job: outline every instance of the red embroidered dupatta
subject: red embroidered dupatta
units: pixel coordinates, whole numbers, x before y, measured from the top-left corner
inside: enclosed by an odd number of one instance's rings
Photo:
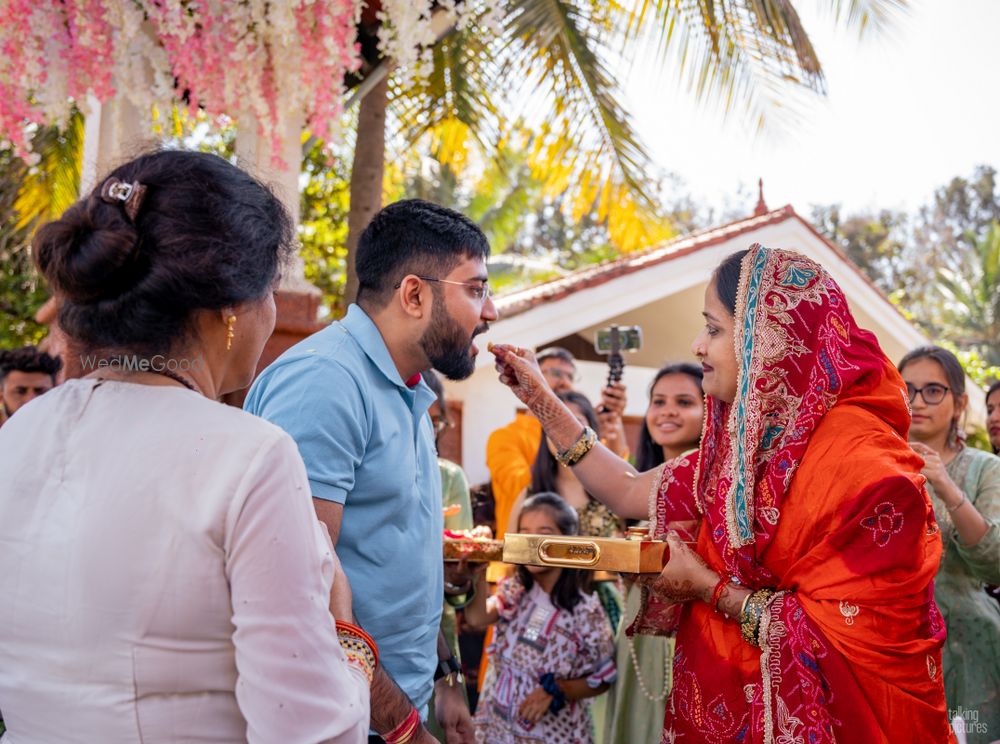
[[[743,261],[734,332],[739,371],[737,399],[730,405],[708,397],[705,428],[695,470],[678,460],[666,467],[651,511],[657,526],[701,515],[697,550],[715,570],[749,587],[779,590],[761,625],[761,650],[743,641],[737,624],[696,601],[675,609],[652,602],[640,622],[678,631],[673,685],[665,722],[663,742],[819,744],[826,742],[951,742],[939,662],[944,628],[932,596],[932,582],[940,559],[941,541],[920,472],[922,462],[905,443],[910,418],[902,381],[872,335],[856,326],[841,289],[818,264],[798,254],[753,246]]]

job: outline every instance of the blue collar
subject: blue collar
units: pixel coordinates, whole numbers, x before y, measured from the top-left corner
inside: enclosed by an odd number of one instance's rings
[[[410,390],[402,379],[393,361],[383,338],[378,328],[367,313],[357,304],[351,304],[345,317],[341,320],[341,324],[356,341],[368,357],[385,377],[393,384],[406,390]]]
[[[363,309],[356,304],[351,304],[346,315],[340,322],[343,327],[357,342],[367,356],[386,379],[401,390],[415,412],[423,413],[436,400],[436,396],[423,379],[412,388],[406,385],[394,363],[379,329]]]

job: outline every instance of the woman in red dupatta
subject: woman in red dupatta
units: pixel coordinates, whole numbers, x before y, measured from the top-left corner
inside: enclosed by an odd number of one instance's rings
[[[642,475],[595,443],[573,469],[589,491],[624,517],[651,517],[657,534],[667,533],[672,557],[660,575],[648,581],[647,605],[632,627],[639,632],[677,633],[674,682],[666,713],[663,742],[818,744],[825,742],[953,742],[947,718],[940,666],[944,627],[933,600],[932,580],[940,559],[941,541],[920,473],[922,462],[906,445],[909,414],[903,383],[872,334],[857,327],[841,290],[821,266],[798,254],[754,246],[720,265],[706,293],[706,327],[692,348],[705,366],[706,422],[700,452]],[[588,448],[586,434],[548,391],[528,352],[498,345],[495,349],[500,377],[537,416],[558,447],[574,455]],[[670,529],[684,526],[697,541],[693,551]]]

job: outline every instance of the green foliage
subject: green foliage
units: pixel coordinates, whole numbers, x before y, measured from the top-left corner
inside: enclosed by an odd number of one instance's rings
[[[346,157],[330,157],[323,152],[322,142],[307,139],[303,165],[305,182],[300,195],[301,212],[299,234],[301,245],[300,254],[304,262],[306,279],[321,290],[323,296],[322,307],[336,316],[341,315],[346,277],[347,251],[346,247],[350,168]]]
[[[60,215],[77,198],[80,174],[80,154],[82,150],[83,118],[75,111],[64,131],[50,126],[36,130],[31,141],[38,160],[30,166],[16,156],[9,147],[0,149],[0,283],[0,347],[6,348],[38,343],[46,334],[46,327],[34,321],[34,316],[48,298],[48,293],[32,262],[30,240],[36,227]]]
[[[926,325],[934,332],[952,340],[962,349],[974,349],[990,364],[1000,364],[1000,241],[1000,189],[995,168],[980,165],[969,178],[956,177],[936,192],[932,203],[921,210],[917,216],[913,239],[918,259],[931,273],[926,300],[920,308]]]
[[[888,295],[914,281],[914,264],[902,236],[907,224],[907,216],[902,213],[883,210],[875,214],[861,214],[843,217],[839,205],[815,206],[812,212],[812,223],[844,252],[851,261],[864,270],[879,288]]]
[[[940,345],[952,351],[957,357],[968,377],[972,379],[979,389],[966,390],[970,399],[978,397],[982,399],[988,386],[1000,378],[1000,367],[990,365],[974,350],[962,350],[949,340],[941,340]],[[977,448],[992,452],[992,447],[989,441],[988,432],[982,427],[976,426],[967,435],[966,443]]]
[[[81,178],[84,123],[84,116],[75,108],[64,129],[53,127],[43,127],[36,130],[32,139],[32,147],[38,161],[18,174],[20,180],[15,207],[18,213],[19,225],[34,229],[48,221],[58,218],[78,198]]]
[[[31,226],[19,226],[19,216],[14,207],[17,183],[16,174],[27,168],[8,149],[0,152],[0,167],[4,175],[0,182],[0,275],[0,348],[9,348],[38,343],[45,335],[46,327],[34,321],[34,317],[49,295],[32,263],[30,245]]]
[[[1000,195],[995,169],[980,165],[969,178],[956,177],[935,192],[932,202],[911,215],[885,211],[876,214],[865,212],[842,218],[838,205],[814,208],[813,217],[817,228],[842,249],[905,314],[936,342],[953,343],[961,350],[974,353],[987,365],[1000,365]]]
[[[526,153],[532,176],[548,198],[556,198],[573,223],[593,211],[614,245],[625,251],[658,243],[674,232],[657,207],[656,190],[659,177],[623,103],[621,72],[634,67],[640,49],[656,50],[655,66],[684,81],[699,100],[717,103],[725,114],[742,113],[753,128],[792,123],[802,97],[826,90],[821,65],[793,2],[782,0],[643,0],[627,3],[598,0],[505,0],[499,29],[481,26],[482,18],[472,19],[468,27],[453,32],[433,48],[433,73],[412,87],[392,86],[389,114],[409,149],[429,140],[433,156],[460,174],[475,150],[486,160],[501,156],[510,142]],[[858,31],[883,29],[905,4],[904,0],[831,0],[835,18]]]
[[[994,221],[982,236],[970,245],[964,245],[960,257],[962,268],[947,265],[937,270],[938,294],[943,300],[938,309],[936,320],[946,334],[964,347],[975,350],[991,364],[1000,366],[1000,223]]]
[[[954,353],[962,365],[967,375],[981,388],[980,393],[984,394],[989,385],[993,382],[1000,379],[1000,366],[990,364],[976,350],[963,350],[949,340],[941,340],[940,345]],[[975,395],[977,391],[970,391],[970,396]]]

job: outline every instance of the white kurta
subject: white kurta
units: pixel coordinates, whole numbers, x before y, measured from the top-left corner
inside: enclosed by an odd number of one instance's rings
[[[74,379],[25,406],[0,429],[0,708],[9,730],[3,744],[221,742],[305,743],[366,741],[369,716],[369,689],[363,675],[347,666],[328,608],[332,558],[313,511],[305,470],[293,440],[272,424],[179,387]]]

